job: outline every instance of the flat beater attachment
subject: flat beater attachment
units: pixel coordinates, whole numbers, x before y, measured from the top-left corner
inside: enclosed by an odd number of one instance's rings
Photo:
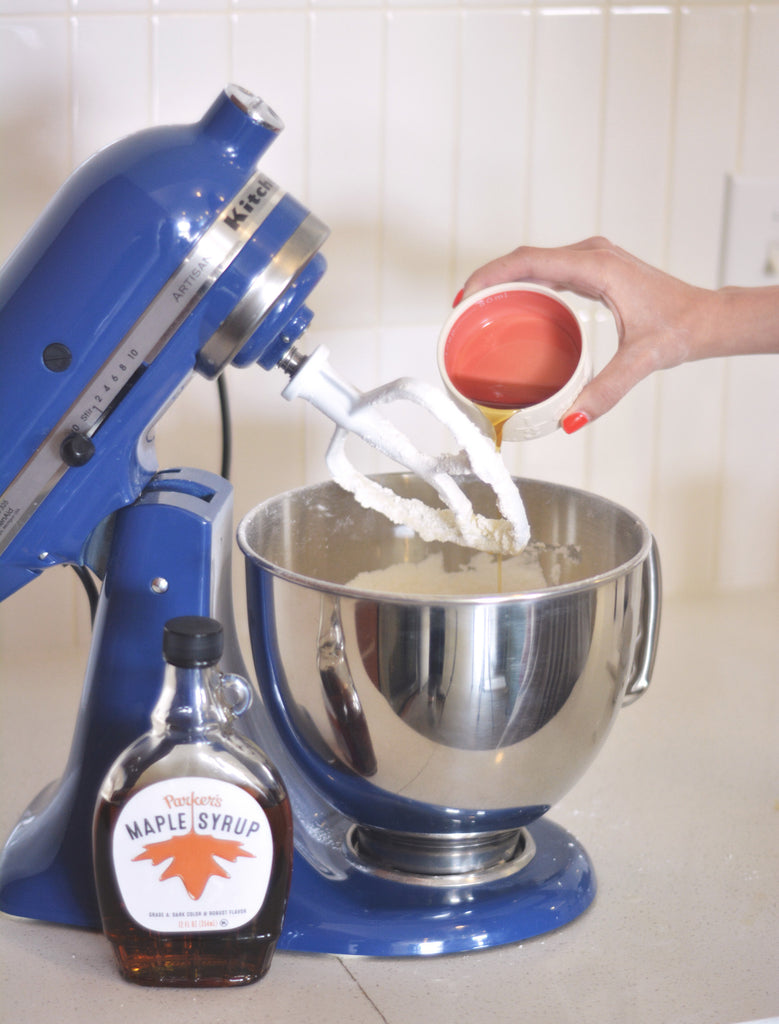
[[[353,494],[361,506],[379,511],[396,524],[410,527],[425,541],[450,542],[496,554],[513,555],[524,549],[530,537],[529,526],[519,492],[494,445],[444,392],[418,379],[403,378],[362,393],[337,374],[329,364],[329,351],[322,345],[298,364],[282,395],[289,400],[303,397],[337,424],[326,456],[327,465],[335,481]],[[350,432],[431,485],[446,507],[434,508],[417,499],[404,498],[359,471],[347,457],[345,446]],[[450,430],[461,450],[454,454],[431,455],[421,452],[411,439],[378,411],[380,406],[405,399],[426,409]],[[455,478],[473,474],[491,487],[503,518],[493,519],[477,513]]]

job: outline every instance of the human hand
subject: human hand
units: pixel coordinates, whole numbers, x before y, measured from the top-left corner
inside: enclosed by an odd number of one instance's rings
[[[691,359],[725,352],[711,351],[717,293],[687,284],[645,263],[603,238],[595,237],[569,246],[545,249],[524,246],[483,266],[469,277],[458,300],[484,288],[511,281],[529,281],[559,290],[566,290],[603,302],[615,317],[618,335],[618,350],[609,363],[583,390],[561,423],[569,434],[607,412],[634,386],[653,371],[674,366]]]

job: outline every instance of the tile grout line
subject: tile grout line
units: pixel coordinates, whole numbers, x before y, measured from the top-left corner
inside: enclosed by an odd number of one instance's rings
[[[365,998],[375,1010],[381,1020],[385,1024],[389,1024],[386,1018],[376,1004],[371,998],[357,979],[347,966],[343,959],[340,956],[336,958],[350,978],[354,983]]]

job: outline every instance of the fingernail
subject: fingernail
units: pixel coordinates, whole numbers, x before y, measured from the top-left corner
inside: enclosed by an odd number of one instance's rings
[[[464,291],[464,287],[456,295],[452,305],[454,309],[463,299]]]
[[[590,421],[590,417],[584,412],[580,411],[568,414],[562,421],[562,428],[566,433],[571,434],[586,426]]]

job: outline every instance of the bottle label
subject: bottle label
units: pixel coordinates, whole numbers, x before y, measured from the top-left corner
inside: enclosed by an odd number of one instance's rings
[[[131,917],[142,927],[159,933],[214,932],[239,928],[257,915],[267,895],[273,856],[273,839],[266,814],[253,796],[234,784],[200,777],[182,777],[156,782],[135,793],[122,808],[114,827],[112,846],[113,861],[119,892]]]

